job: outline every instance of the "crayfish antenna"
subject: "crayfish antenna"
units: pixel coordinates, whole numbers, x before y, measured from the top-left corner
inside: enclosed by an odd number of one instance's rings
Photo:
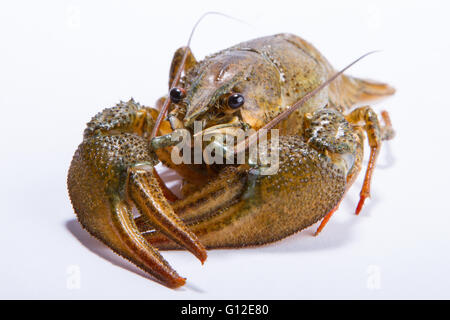
[[[219,15],[242,23],[246,23],[241,20],[223,13],[211,11],[205,13],[198,19],[193,28],[190,34],[182,60],[173,81],[170,86],[169,91],[178,85],[185,67],[187,58],[190,50],[190,46],[193,35],[197,27],[200,23],[206,16],[213,15]],[[165,116],[171,101],[170,96],[165,100],[160,112],[156,120],[155,125],[153,129],[150,137],[151,139],[157,136],[162,120]]]

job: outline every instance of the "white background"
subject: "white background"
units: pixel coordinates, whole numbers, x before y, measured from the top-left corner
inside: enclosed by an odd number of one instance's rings
[[[447,1],[219,1],[74,1],[2,1],[0,8],[0,104],[1,111],[0,204],[1,219],[0,298],[51,298],[68,299],[91,298],[182,299],[259,299],[340,298],[347,299],[450,298],[449,215],[449,72],[450,47],[448,37],[450,8]],[[374,107],[389,110],[397,133],[396,139],[384,145],[373,180],[372,196],[359,217],[353,214],[358,198],[362,175],[319,237],[312,236],[317,225],[280,242],[259,248],[211,251],[204,267],[188,252],[163,252],[164,256],[179,273],[189,279],[186,286],[177,290],[170,290],[145,278],[135,267],[113,254],[79,227],[69,201],[66,186],[66,176],[72,155],[81,140],[85,124],[98,111],[131,97],[150,106],[167,91],[168,71],[173,52],[185,43],[196,20],[206,11],[218,11],[232,15],[249,23],[244,24],[218,16],[207,17],[200,25],[193,39],[192,50],[198,58],[244,40],[280,32],[294,33],[310,41],[339,69],[366,52],[378,49],[383,51],[365,59],[351,69],[350,74],[386,81],[398,89],[395,96]],[[73,281],[79,275],[79,288]]]

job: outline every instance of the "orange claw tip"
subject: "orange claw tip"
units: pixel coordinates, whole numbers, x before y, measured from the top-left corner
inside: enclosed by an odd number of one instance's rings
[[[168,287],[173,289],[178,288],[186,284],[186,278],[182,277],[178,277],[173,279],[168,283],[165,284],[168,286]]]
[[[203,245],[200,243],[196,241],[195,241],[193,246],[187,249],[192,253],[192,254],[200,260],[202,264],[206,261],[207,257],[207,252]]]
[[[207,258],[207,255],[206,250],[201,250],[203,251],[198,252],[196,255],[199,260],[200,260],[202,265],[203,265]]]

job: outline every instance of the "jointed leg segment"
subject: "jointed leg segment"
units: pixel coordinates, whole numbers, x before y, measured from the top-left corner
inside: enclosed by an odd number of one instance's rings
[[[385,126],[381,127],[377,116],[374,110],[370,106],[365,106],[356,109],[346,116],[346,119],[352,124],[358,126],[362,121],[363,125],[363,128],[367,135],[370,148],[369,162],[366,171],[362,189],[360,193],[360,200],[357,206],[355,213],[358,214],[360,213],[366,198],[370,197],[370,189],[371,181],[376,162],[381,146],[382,137],[386,140],[392,138],[394,134],[388,114],[385,110],[381,113],[385,122]]]

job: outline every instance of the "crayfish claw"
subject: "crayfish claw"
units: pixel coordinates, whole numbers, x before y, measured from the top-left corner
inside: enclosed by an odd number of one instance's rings
[[[88,232],[109,247],[116,253],[125,258],[167,286],[173,288],[182,286],[186,280],[178,275],[151,244],[145,239],[136,225],[131,208],[136,207],[144,218],[166,237],[191,251],[204,263],[206,256],[206,250],[175,214],[170,204],[164,196],[163,191],[154,173],[154,167],[158,162],[154,153],[149,149],[147,140],[138,134],[148,112],[144,109],[140,109],[132,102],[109,109],[106,109],[92,120],[85,132],[84,138],[74,155],[68,174],[68,188],[71,201],[79,221]],[[116,132],[120,129],[125,132]]]
[[[157,230],[176,243],[185,248],[195,255],[203,264],[207,257],[206,250],[197,238],[185,225],[182,221],[175,213],[161,190],[158,180],[153,174],[153,167],[145,164],[143,165],[137,165],[129,169],[128,184],[127,188],[129,196],[145,220],[149,221]]]
[[[185,278],[179,276],[175,270],[170,267],[170,266],[154,247],[151,246],[143,237],[134,223],[131,211],[125,203],[121,202],[115,206],[114,211],[111,217],[111,222],[121,241],[126,246],[125,250],[119,253],[126,258],[130,260],[139,267],[153,276],[167,286],[171,288],[176,288],[185,284]]]

